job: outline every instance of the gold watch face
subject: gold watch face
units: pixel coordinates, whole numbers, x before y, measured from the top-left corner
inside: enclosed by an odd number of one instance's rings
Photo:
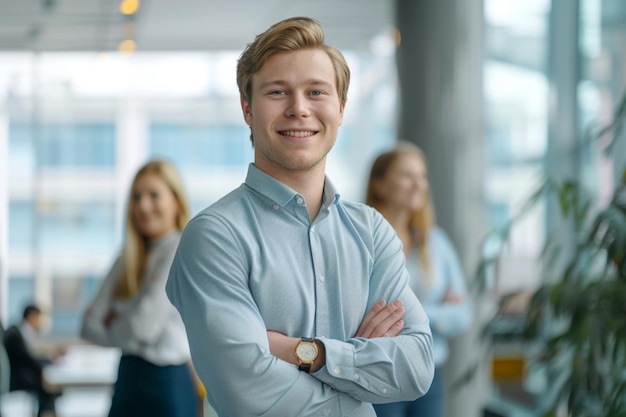
[[[296,350],[296,354],[300,360],[304,363],[311,363],[317,358],[318,354],[318,349],[316,344],[312,342],[301,341],[297,346]]]

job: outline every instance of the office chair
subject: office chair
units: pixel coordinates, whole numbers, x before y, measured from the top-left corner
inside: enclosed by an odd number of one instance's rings
[[[9,392],[10,378],[10,366],[8,356],[5,349],[3,345],[0,345],[0,396],[8,392]]]
[[[13,397],[11,402],[15,404],[15,400],[22,405],[22,409],[30,410],[30,413],[35,416],[37,408],[37,398],[32,393],[24,391],[20,392],[16,391],[10,393],[10,361],[3,342],[4,329],[0,321],[1,332],[0,339],[0,417],[2,417],[2,409],[1,404],[3,403],[3,399],[6,400],[8,396]],[[18,396],[22,398],[14,398]]]
[[[10,380],[10,368],[9,359],[5,349],[3,343],[0,343],[0,405],[2,402],[2,398],[5,394],[9,392]],[[0,407],[0,417],[2,417],[2,411]]]

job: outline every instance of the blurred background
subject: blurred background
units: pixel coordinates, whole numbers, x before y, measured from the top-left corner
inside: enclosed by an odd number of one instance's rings
[[[430,161],[430,175],[438,221],[451,237],[461,257],[468,280],[472,280],[481,257],[492,249],[483,237],[516,214],[543,174],[574,178],[591,187],[597,204],[609,200],[626,159],[623,142],[610,160],[601,155],[602,143],[584,141],[588,127],[610,122],[626,86],[626,2],[618,0],[232,0],[225,2],[213,0],[22,0],[0,2],[0,317],[4,326],[19,321],[25,304],[36,300],[50,316],[50,337],[68,343],[76,342],[80,318],[122,244],[126,192],[135,170],[151,156],[173,159],[182,172],[195,214],[241,183],[252,156],[248,129],[242,119],[235,77],[236,60],[246,44],[275,21],[302,14],[318,19],[325,26],[328,42],[343,51],[353,72],[344,122],[327,171],[346,199],[363,201],[368,170],[375,155],[401,138],[421,145]],[[490,353],[480,336],[481,328],[502,296],[518,291],[532,291],[540,284],[542,264],[537,261],[553,221],[549,204],[540,202],[513,230],[488,289],[488,296],[481,295],[476,328],[457,342],[449,367],[448,416],[482,416],[489,404],[498,403],[499,415],[532,416],[534,406],[503,398],[493,387],[493,374],[483,358]],[[81,410],[67,406],[65,415],[94,415]],[[465,374],[464,384],[452,384]]]

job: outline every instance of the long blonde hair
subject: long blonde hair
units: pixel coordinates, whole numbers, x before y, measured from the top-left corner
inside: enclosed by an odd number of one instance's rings
[[[370,171],[366,194],[366,204],[371,206],[376,209],[384,215],[384,207],[386,203],[385,199],[376,192],[376,182],[384,179],[390,168],[401,156],[407,155],[413,155],[419,157],[423,162],[426,167],[427,165],[426,158],[420,148],[412,143],[400,141],[394,148],[379,155],[375,160]],[[422,209],[416,210],[412,213],[407,227],[414,243],[418,245],[418,256],[425,275],[429,278],[431,267],[431,261],[429,255],[429,251],[428,236],[435,223],[434,211],[429,192],[426,201]]]
[[[137,294],[142,284],[142,276],[146,266],[149,240],[141,234],[132,214],[133,203],[132,194],[137,180],[142,176],[149,173],[158,175],[168,186],[173,193],[179,208],[176,220],[176,228],[182,232],[189,219],[189,207],[182,179],[174,165],[170,162],[162,160],[152,160],[143,165],[137,172],[130,188],[127,206],[125,243],[122,250],[123,268],[123,275],[116,285],[113,293],[115,298],[130,298]]]

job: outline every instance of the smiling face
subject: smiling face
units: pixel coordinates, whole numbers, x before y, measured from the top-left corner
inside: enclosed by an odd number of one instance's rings
[[[179,204],[173,192],[163,179],[158,174],[147,172],[138,177],[133,185],[131,196],[131,210],[132,220],[139,233],[150,240],[158,239],[176,229],[176,219],[179,209]]]
[[[418,154],[412,153],[401,154],[392,162],[383,178],[377,181],[377,193],[388,209],[398,210],[419,211],[425,208],[428,200],[429,188],[429,183],[427,173],[427,169],[423,159]]]
[[[277,53],[269,58],[252,78],[252,94],[251,103],[242,99],[242,108],[246,123],[250,126],[254,142],[255,152],[255,166],[267,173],[278,178],[285,174],[320,169],[323,173],[327,154],[334,145],[343,117],[344,105],[340,104],[336,86],[336,77],[332,63],[327,53],[320,49],[306,49],[297,51]]]

